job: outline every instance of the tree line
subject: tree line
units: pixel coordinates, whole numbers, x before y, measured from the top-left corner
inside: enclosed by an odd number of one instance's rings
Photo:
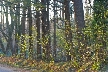
[[[0,37],[0,44],[2,52],[7,55],[9,54],[13,55],[18,56],[21,58],[27,58],[39,60],[45,60],[49,61],[52,60],[56,61],[59,54],[56,52],[60,51],[61,55],[65,56],[66,61],[70,61],[73,60],[78,62],[80,61],[81,66],[83,63],[90,61],[89,60],[94,62],[94,64],[98,62],[104,62],[104,61],[107,57],[107,8],[107,0],[104,1],[100,0],[94,0],[94,4],[95,5],[91,6],[91,0],[85,0],[88,5],[89,3],[90,7],[89,7],[85,10],[87,10],[85,14],[87,16],[84,16],[84,10],[82,0],[25,0],[1,0],[0,3],[1,10],[0,12],[1,16]],[[92,9],[93,13],[91,15],[89,12],[89,8]]]

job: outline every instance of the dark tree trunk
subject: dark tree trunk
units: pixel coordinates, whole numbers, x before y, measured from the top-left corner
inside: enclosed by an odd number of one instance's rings
[[[10,26],[9,23],[7,24],[8,28],[8,34],[7,47],[6,49],[8,50],[6,51],[10,50],[12,55],[13,53],[13,40],[12,36],[14,28],[14,22],[13,15],[14,17],[13,12],[13,11],[14,10],[10,9],[11,22]]]
[[[67,61],[70,61],[71,59],[70,51],[72,47],[72,33],[71,29],[70,18],[69,5],[70,1],[69,0],[65,0],[64,3],[65,11],[64,9],[65,15],[65,32],[66,42],[68,46],[67,50],[65,51],[67,51],[66,56],[67,54]]]
[[[25,42],[25,27],[26,15],[26,10],[27,9],[23,8],[23,13],[21,21],[21,43],[20,54],[21,52],[20,56],[21,58],[25,58],[25,47],[24,44],[25,46],[24,40]]]
[[[80,61],[80,64],[81,66],[84,60],[85,55],[86,56],[84,52],[86,49],[86,44],[85,40],[86,42],[83,32],[82,34],[82,30],[85,26],[84,16],[83,5],[82,0],[73,0],[74,4],[75,20],[75,21],[77,29],[77,35],[78,45],[78,49],[77,53],[79,53],[79,57],[78,61]]]
[[[36,13],[36,21],[37,33],[37,59],[42,59],[41,49],[40,38],[40,14],[38,10]]]
[[[37,37],[37,58],[38,60],[42,59],[42,54],[41,43],[39,42],[41,42],[40,38],[41,40],[41,27],[40,23],[41,25],[40,16],[40,11],[36,11],[36,25]],[[35,0],[35,3],[39,2],[39,0]]]
[[[82,0],[73,0],[74,2],[74,6],[75,18],[75,22],[77,26],[77,31],[78,37],[82,37],[80,38],[78,38],[79,46],[80,47],[82,42],[84,39],[83,35],[84,36],[82,33],[82,30],[85,26],[84,16],[83,5]]]
[[[19,24],[20,19],[19,21],[20,17],[19,19],[20,11],[20,3],[18,3],[18,6],[17,4],[16,8],[15,21],[15,41],[14,50],[14,54],[17,55],[18,53],[18,46],[19,38],[18,40],[19,33],[18,35],[18,30],[20,30],[18,27],[20,23]]]
[[[48,39],[48,43],[46,49],[47,50],[46,53],[47,53],[46,56],[48,57],[45,57],[49,60],[51,60],[51,45],[50,47],[51,43],[50,33],[50,29],[49,18],[49,0],[47,0],[47,29]]]
[[[7,13],[5,14],[6,18],[6,29],[7,27],[6,33],[8,36],[9,25],[8,16],[8,6],[6,6],[6,11]],[[6,52],[7,53],[8,49],[9,51],[8,45],[7,43]],[[8,43],[8,39],[7,37],[7,41]]]
[[[28,13],[29,23],[29,38],[30,36],[29,41],[29,58],[34,58],[33,53],[33,44],[32,31],[32,18],[31,5],[31,1],[29,1]]]
[[[56,2],[57,1],[53,0],[54,2],[54,45],[53,49],[54,47],[53,52],[53,56],[55,60],[56,58],[56,16],[55,18],[56,12]]]
[[[80,33],[85,26],[84,16],[83,5],[82,0],[73,0],[74,2],[74,8],[75,16],[75,20],[77,27],[77,28]]]
[[[50,36],[49,38],[48,37],[47,37],[45,37],[50,35],[48,34],[50,34],[49,31],[50,30],[49,27],[50,29],[49,24],[49,0],[47,0],[47,3],[46,0],[41,0],[42,4],[45,5],[47,4],[47,12],[45,7],[42,11],[42,37],[44,40],[43,41],[44,43],[46,39],[47,41],[47,39],[48,38],[48,41],[48,43],[44,45],[43,50],[44,55],[43,58],[44,59],[50,60],[50,51],[51,53],[50,48],[51,48],[50,45]],[[47,20],[47,21],[46,22],[46,20]]]
[[[42,11],[42,19],[41,17],[42,23],[42,39],[44,39],[45,39],[46,31],[45,27],[46,29],[46,16],[47,18],[46,13],[46,9],[45,7]],[[43,55],[44,53],[43,59],[45,59],[46,49],[44,45],[43,48]],[[41,0],[41,3],[44,5],[46,5],[46,1],[45,0]],[[43,42],[45,40],[41,41]]]

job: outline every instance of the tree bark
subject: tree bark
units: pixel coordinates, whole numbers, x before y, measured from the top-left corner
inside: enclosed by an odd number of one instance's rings
[[[84,16],[83,5],[82,0],[73,0],[74,4],[75,20],[77,30],[77,34],[78,46],[78,51],[76,53],[78,54],[79,52],[79,56],[78,61],[80,61],[81,66],[82,64],[84,59],[83,58],[83,54],[85,57],[84,53],[85,49],[83,48],[86,48],[86,44],[85,40],[86,42],[84,35],[82,31],[85,26]]]
[[[21,20],[21,42],[20,55],[21,58],[25,58],[25,49],[26,49],[24,45],[25,45],[24,40],[25,42],[25,27],[26,15],[26,10],[27,9],[23,8],[23,14]]]
[[[37,59],[42,59],[41,49],[40,38],[41,40],[40,35],[40,14],[38,10],[36,13],[36,20],[37,18],[36,22],[37,32]]]
[[[31,1],[29,1],[28,13],[29,23],[29,38],[30,36],[29,41],[29,58],[33,59],[34,58],[33,53],[33,44],[32,31],[32,18],[31,5]]]
[[[71,59],[71,55],[70,51],[72,48],[72,33],[71,29],[70,16],[69,7],[70,9],[69,5],[70,1],[68,0],[64,0],[64,4],[65,10],[64,9],[65,15],[65,32],[66,42],[68,46],[67,45],[66,53],[67,57],[67,61],[70,61]]]
[[[45,45],[43,46],[43,54],[44,54],[43,59],[45,59],[45,60],[50,60],[50,53],[52,52],[50,51],[51,49],[50,48],[52,48],[50,47],[50,35],[49,34],[51,34],[49,33],[50,32],[50,29],[49,28],[51,27],[49,26],[49,0],[45,1],[45,0],[41,0],[42,4],[45,6],[47,4],[47,11],[46,11],[46,8],[45,8],[42,10],[42,18],[41,18],[42,19],[42,38]],[[47,40],[47,43],[44,41]],[[47,39],[47,38],[49,38]],[[47,21],[46,21],[47,20]],[[46,44],[45,44],[46,43]]]

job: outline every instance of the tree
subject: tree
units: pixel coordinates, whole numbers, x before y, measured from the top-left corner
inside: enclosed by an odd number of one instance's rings
[[[29,24],[29,58],[34,58],[33,53],[33,44],[32,31],[32,17],[31,4],[31,0],[28,0],[28,4],[27,2],[28,6],[27,4],[28,8],[28,12]]]
[[[54,2],[54,45],[53,54],[54,60],[56,57],[56,16],[55,18],[56,12],[56,2],[57,1],[53,0]]]
[[[73,0],[74,4],[74,8],[75,16],[75,20],[77,27],[77,32],[81,32],[84,27],[85,27],[84,16],[83,5],[82,0]]]
[[[6,52],[8,54],[10,52],[12,53],[10,55],[13,54],[13,45],[12,45],[13,40],[12,39],[13,30],[14,30],[14,20],[13,17],[14,16],[13,13],[14,13],[11,4],[13,4],[11,2],[5,1],[6,13],[5,13],[5,16],[6,16],[6,27],[7,29],[5,34],[6,34],[7,38],[6,38],[6,41],[7,41]],[[9,19],[8,19],[8,15],[10,15],[11,19],[10,22],[11,22],[11,24],[9,24]],[[10,10],[9,9],[10,9]],[[10,12],[9,12],[10,11]]]
[[[49,32],[50,32],[49,19],[49,0],[45,1],[47,0],[41,0],[41,2],[44,7],[44,9],[42,11],[42,19],[41,17],[42,21],[42,37],[44,46],[43,47],[43,53],[44,57],[46,60],[50,60],[51,55],[50,57],[51,52],[50,49],[51,51],[50,47],[51,49],[50,44],[50,37]],[[46,6],[47,6],[47,12],[46,10]],[[47,5],[46,5],[46,4],[47,4]]]
[[[14,54],[16,54],[17,56],[18,52],[18,45],[19,39],[20,33],[19,35],[20,30],[19,25],[20,27],[20,2],[19,2],[16,7],[15,18],[15,41],[14,50]]]
[[[93,9],[94,12],[93,13],[94,20],[92,26],[94,27],[92,27],[94,35],[94,40],[95,44],[99,47],[97,48],[99,49],[95,48],[96,49],[95,53],[97,56],[96,61],[99,62],[97,61],[102,62],[103,62],[106,57],[107,53],[107,27],[108,27],[107,23],[108,23],[107,18],[108,16],[107,11],[108,7],[107,6],[108,2],[107,4],[108,1],[106,0],[102,1],[104,0],[94,0],[94,4]]]
[[[84,29],[85,25],[84,16],[83,5],[82,0],[73,0],[74,4],[75,20],[77,31],[76,30],[77,34],[78,46],[78,51],[75,53],[79,54],[79,59],[77,60],[82,62],[80,62],[82,66],[83,61],[84,63],[85,61],[84,62],[85,59],[84,58],[86,55],[84,51],[86,50],[86,44],[85,40],[86,42],[84,35],[82,31]]]
[[[66,41],[67,45],[68,45],[66,49],[67,53],[67,61],[70,61],[71,59],[70,51],[72,47],[72,33],[71,29],[70,16],[70,11],[69,13],[70,9],[69,11],[70,6],[69,5],[70,1],[68,0],[64,0],[64,5],[65,11],[64,9],[65,15],[65,33]]]
[[[23,13],[21,20],[21,43],[20,54],[21,52],[20,56],[21,58],[25,58],[25,53],[26,55],[25,50],[26,52],[25,43],[25,27],[26,15],[26,9],[25,5],[26,5],[23,1],[23,9],[22,13]]]
[[[40,22],[41,24],[40,17],[40,11],[36,10],[36,25],[37,37],[37,59],[42,59],[42,55],[41,44],[40,45],[41,39],[41,33],[40,35],[41,31],[40,33],[41,27]],[[36,3],[35,4],[39,2],[39,0],[38,0],[34,2]]]

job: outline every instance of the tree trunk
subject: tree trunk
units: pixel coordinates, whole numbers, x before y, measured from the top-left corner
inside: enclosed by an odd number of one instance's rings
[[[19,6],[20,8],[20,3],[18,3],[18,6],[17,4],[16,8],[15,21],[15,41],[14,50],[14,54],[17,55],[18,53],[18,45],[19,39],[18,36],[19,38],[18,32],[19,28],[18,27],[20,23],[18,22],[20,21],[19,18],[20,13],[20,9]]]
[[[34,58],[33,53],[33,44],[32,31],[32,18],[31,5],[31,0],[27,3],[29,3],[28,9],[28,13],[29,23],[29,38],[30,36],[29,41],[29,58],[33,59]]]
[[[66,50],[67,52],[66,53],[67,57],[67,61],[70,61],[71,59],[70,51],[72,47],[72,34],[70,20],[70,16],[69,7],[70,9],[69,5],[70,1],[69,0],[65,0],[64,3],[65,11],[64,9],[65,15],[65,33],[66,41],[67,45],[68,45]]]
[[[25,42],[25,27],[26,15],[26,10],[27,9],[23,8],[23,14],[21,20],[21,43],[20,54],[21,52],[20,56],[21,58],[25,58],[25,49],[26,51],[24,40]]]
[[[51,50],[50,52],[51,48],[50,50],[51,46],[50,48],[50,40],[49,33],[50,35],[49,31],[50,33],[49,29],[50,31],[49,27],[50,29],[49,22],[49,0],[47,0],[47,2],[45,0],[41,0],[42,4],[45,6],[46,4],[47,3],[47,12],[45,7],[44,9],[42,11],[42,38],[45,45],[43,47],[43,55],[44,53],[43,59],[50,60],[51,55],[50,57]],[[47,40],[47,43],[44,41]],[[46,20],[47,20],[47,21],[46,22]]]
[[[83,5],[82,0],[73,0],[74,2],[74,8],[75,16],[75,20],[77,27],[77,31],[79,32],[83,31],[82,30],[85,26],[84,16]]]
[[[37,32],[37,59],[42,59],[41,49],[40,38],[40,14],[38,10],[36,13],[36,20],[37,18],[36,22]]]
[[[13,40],[12,35],[13,37],[12,33],[13,35],[14,26],[14,22],[13,15],[14,17],[13,12],[13,11],[10,6],[10,12],[11,20],[11,24],[9,26],[9,23],[7,24],[8,28],[8,33],[6,34],[8,34],[7,47],[6,49],[8,50],[6,51],[10,50],[12,55],[13,53]]]
[[[54,61],[56,58],[56,44],[57,46],[56,41],[56,16],[55,18],[56,14],[56,2],[57,1],[53,0],[54,2],[54,46],[53,49],[54,47],[53,52]]]
[[[82,0],[73,0],[74,4],[75,20],[76,25],[77,29],[77,35],[78,45],[78,49],[77,53],[79,53],[79,55],[78,62],[79,60],[82,66],[83,60],[84,60],[83,55],[85,56],[84,53],[85,49],[83,48],[86,48],[86,43],[85,45],[86,41],[85,43],[84,33],[83,35],[82,30],[85,26],[84,16],[83,5]]]

